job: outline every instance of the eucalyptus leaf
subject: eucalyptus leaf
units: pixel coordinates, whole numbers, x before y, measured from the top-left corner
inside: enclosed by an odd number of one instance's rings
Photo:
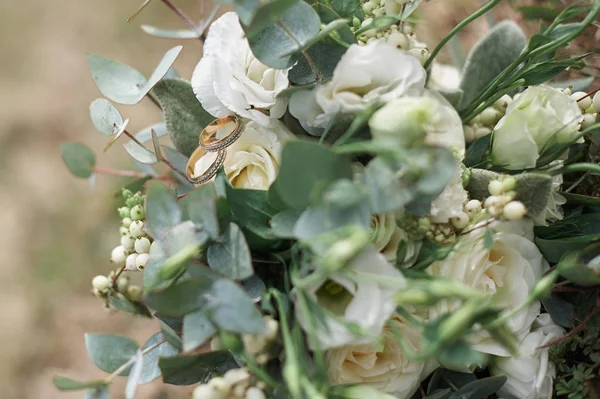
[[[155,310],[164,315],[175,317],[183,316],[205,307],[213,282],[205,279],[190,279],[178,283],[162,291],[154,292],[150,293],[147,298],[147,303]]]
[[[141,29],[145,32],[153,36],[161,38],[172,39],[198,39],[200,36],[200,32],[188,29],[180,30],[176,30],[164,29],[148,25],[141,25]]]
[[[261,31],[279,18],[283,14],[299,0],[271,0],[262,2],[254,0],[221,0],[226,4],[233,4],[239,17],[240,21],[244,27],[246,36],[250,37]]]
[[[265,293],[266,289],[265,283],[259,278],[255,275],[252,276],[240,282],[240,283],[246,293],[255,303],[260,301],[261,297]]]
[[[542,299],[541,301],[546,311],[551,317],[553,321],[557,324],[567,328],[572,328],[574,325],[573,321],[574,317],[574,305],[563,298],[557,293],[551,293],[550,295]]]
[[[90,381],[82,382],[71,379],[67,377],[60,376],[56,376],[52,378],[54,384],[60,391],[71,391],[82,390],[90,388],[98,388],[106,386],[106,382],[103,380]]]
[[[83,398],[84,399],[109,399],[109,390],[108,386],[104,386],[100,387],[87,389]]]
[[[472,48],[467,58],[462,74],[460,89],[464,92],[459,109],[464,109],[479,95],[484,91],[491,81],[495,78],[516,59],[526,47],[527,43],[526,36],[518,25],[511,21],[505,21],[498,24]]]
[[[484,399],[497,392],[505,383],[508,378],[504,375],[496,376],[479,379],[463,386],[456,392],[452,394],[451,399]]]
[[[369,198],[372,209],[374,213],[384,213],[400,209],[408,203],[414,198],[415,194],[414,190],[408,189],[408,185],[384,159],[376,157],[370,162],[365,169],[363,181],[369,191]]]
[[[318,14],[323,23],[327,23],[340,18],[346,18],[351,19],[355,17],[361,20],[364,20],[364,13],[361,6],[361,2],[358,0],[308,0],[307,2],[312,5],[312,6]]]
[[[178,333],[172,324],[167,323],[168,318],[162,315],[160,315],[161,334],[163,335],[168,344],[179,351],[183,349],[183,342]],[[174,320],[180,320],[179,318]]]
[[[481,164],[485,161],[485,158],[491,147],[492,133],[487,135],[479,138],[472,143],[467,149],[465,156],[464,162],[465,166],[470,167],[474,167]]]
[[[210,293],[207,297],[211,320],[221,329],[231,332],[249,334],[263,334],[265,331],[265,325],[262,315],[254,305],[252,300],[244,291],[240,286],[229,280],[221,279],[216,281],[213,285]]]
[[[277,211],[271,206],[268,200],[267,191],[261,190],[235,189],[226,181],[226,191],[227,201],[236,222],[239,226],[252,232],[266,239],[274,239],[269,223],[270,219],[274,216]]]
[[[143,164],[153,164],[158,162],[155,152],[152,151],[143,146],[140,146],[137,142],[131,141],[123,145],[123,146],[131,157]],[[149,126],[135,135],[137,140],[142,143],[152,140],[152,131],[154,131],[158,137],[168,134],[168,131],[165,123],[160,123]]]
[[[163,381],[167,384],[180,385],[189,385],[201,382],[205,382],[210,378],[213,373],[223,374],[230,369],[239,367],[231,355],[228,351],[216,351],[201,354],[181,355],[174,357],[163,357],[159,358],[159,366],[163,377]]]
[[[543,239],[536,237],[534,242],[546,260],[552,263],[558,263],[567,252],[581,249],[596,240],[600,239],[600,234],[595,234],[589,235],[556,239]]]
[[[203,310],[199,310],[185,315],[183,320],[183,351],[192,351],[199,347],[203,344],[208,341],[210,337],[217,333],[217,329]]]
[[[90,116],[95,128],[104,135],[110,136],[114,134],[123,123],[123,118],[120,112],[107,100],[103,98],[100,98],[93,101],[90,106]]]
[[[148,318],[152,318],[152,316],[148,310],[143,304],[136,302],[132,302],[121,294],[110,296],[110,305],[116,309],[125,312],[143,316]]]
[[[216,193],[214,185],[210,184],[206,184],[199,187],[188,193],[180,202],[180,206],[182,210],[184,220],[190,220],[199,225],[207,232],[212,239],[216,239],[220,234],[220,229],[216,206]]]
[[[146,213],[146,222],[143,229],[151,236],[156,239],[160,238],[166,231],[175,226],[181,221],[182,212],[172,191],[160,182],[152,181],[148,185],[145,207]]]
[[[135,356],[139,348],[137,343],[133,340],[129,338],[117,335],[93,334],[85,334],[85,342],[87,351],[90,358],[95,365],[102,370],[111,373],[117,370]],[[125,376],[129,374],[129,368],[119,374]]]
[[[160,369],[158,366],[158,361],[159,357],[166,357],[178,355],[178,349],[168,343],[162,333],[156,333],[142,346],[142,350],[158,345],[153,349],[144,354],[143,364],[138,383],[141,384],[146,384],[160,377],[161,376]]]
[[[255,56],[267,66],[278,69],[284,69],[290,67],[298,60],[298,56],[294,53],[298,51],[309,42],[309,40],[318,34],[320,30],[320,20],[318,15],[308,4],[303,1],[298,1],[284,12],[277,21],[273,22],[259,32],[253,35],[247,33],[250,47]]]
[[[295,237],[294,232],[294,227],[302,213],[298,211],[289,209],[278,213],[271,218],[271,226],[273,231],[276,236],[281,238],[290,239]]]
[[[61,155],[64,162],[67,166],[70,172],[77,177],[84,178],[88,178],[92,175],[96,162],[95,156],[91,149],[84,145],[70,142],[61,143]]]
[[[142,374],[143,365],[144,361],[144,357],[142,351],[138,349],[136,353],[134,362],[131,369],[126,385],[125,391],[125,395],[126,399],[132,399],[135,397],[135,393]]]
[[[247,278],[253,274],[253,270],[249,247],[243,234],[239,227],[234,223],[230,223],[228,229],[224,231],[222,236],[208,248],[207,255],[207,260],[210,267],[215,270],[234,280],[239,280]]]
[[[200,103],[197,99],[189,82],[177,79],[164,79],[155,86],[153,91],[161,105],[166,123],[172,140],[177,150],[183,154],[189,157],[198,146],[198,136],[205,126],[212,122],[215,118],[203,109]]]

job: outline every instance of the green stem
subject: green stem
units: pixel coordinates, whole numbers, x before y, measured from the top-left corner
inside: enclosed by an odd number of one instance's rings
[[[125,363],[104,379],[105,384],[110,384],[114,379],[116,377],[134,363],[136,358],[132,357]],[[153,350],[162,344],[166,342],[166,339],[156,343],[150,346],[142,351],[142,356]]]
[[[300,383],[301,385],[301,371],[298,365],[298,356],[292,338],[288,323],[287,312],[283,304],[282,294],[276,290],[272,290],[271,293],[276,305],[280,319],[280,328],[286,355],[286,359],[283,372],[288,388],[292,397],[297,398],[302,397]]]
[[[279,384],[261,367],[259,366],[253,358],[244,352],[241,356],[242,361],[246,364],[250,372],[256,376],[272,388],[276,388]]]
[[[596,175],[600,174],[600,165],[591,163],[580,163],[576,164],[569,165],[563,168],[550,171],[550,174],[554,176],[555,175],[571,173],[580,172],[588,172]]]
[[[433,61],[438,54],[448,41],[470,23],[486,13],[496,6],[502,0],[493,0],[489,2],[489,3],[461,22],[444,37],[433,51],[428,59],[424,65],[424,67],[426,70],[430,68]]]

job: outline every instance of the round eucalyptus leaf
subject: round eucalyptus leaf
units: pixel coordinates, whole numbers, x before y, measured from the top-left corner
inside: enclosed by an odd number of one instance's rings
[[[113,106],[111,102],[103,98],[98,98],[91,103],[90,108],[90,115],[92,122],[97,130],[101,133],[109,136],[115,133],[123,123],[123,118],[119,111]]]

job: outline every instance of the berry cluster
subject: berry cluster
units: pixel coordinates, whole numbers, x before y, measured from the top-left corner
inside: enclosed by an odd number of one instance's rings
[[[139,270],[143,270],[148,261],[151,243],[150,239],[143,230],[145,216],[144,201],[144,196],[139,192],[134,194],[129,190],[125,189],[122,194],[125,199],[125,206],[118,209],[119,214],[122,218],[120,230],[121,238],[121,244],[113,249],[111,255],[111,261],[116,264],[125,265],[125,270],[130,271]]]
[[[193,399],[225,399],[229,398],[244,399],[265,399],[266,396],[263,390],[266,386],[261,382],[256,382],[255,379],[246,368],[229,369],[222,377],[214,377],[207,382],[196,387],[193,393]]]

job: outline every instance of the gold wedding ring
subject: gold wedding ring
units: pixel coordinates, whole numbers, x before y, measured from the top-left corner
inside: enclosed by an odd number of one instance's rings
[[[237,116],[232,114],[226,117],[217,119],[205,127],[201,133],[199,139],[199,146],[205,150],[213,152],[222,150],[228,147],[236,141],[241,135],[243,128],[242,122]],[[217,132],[224,127],[235,122],[235,126],[231,133],[222,139],[218,140],[214,138]]]
[[[226,149],[217,150],[217,157],[207,170],[199,176],[195,176],[195,165],[200,158],[207,154],[207,151],[201,147],[198,147],[189,158],[186,169],[186,178],[192,183],[198,185],[204,184],[210,181],[217,173],[223,164],[226,156]],[[213,141],[217,140],[212,139]]]

